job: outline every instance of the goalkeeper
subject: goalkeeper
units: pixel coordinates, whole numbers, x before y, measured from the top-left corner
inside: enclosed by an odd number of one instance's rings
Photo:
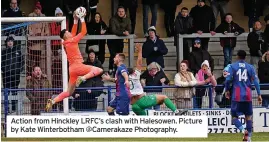
[[[85,8],[81,7],[75,11],[73,16],[74,18],[74,24],[72,28],[72,32],[71,33],[66,30],[65,29],[61,31],[60,36],[64,41],[63,44],[65,48],[65,51],[67,55],[67,59],[69,63],[69,77],[70,75],[69,81],[68,90],[64,92],[63,92],[53,99],[49,99],[46,106],[46,110],[47,112],[51,110],[53,104],[57,103],[70,96],[71,96],[74,91],[76,86],[79,86],[80,83],[85,81],[90,78],[100,75],[100,74],[104,71],[100,68],[88,65],[84,65],[83,62],[83,58],[80,52],[78,44],[80,40],[84,37],[87,32],[86,26],[84,18],[86,16],[82,13],[87,13],[85,12]],[[77,30],[78,19],[79,17],[82,25],[81,32],[77,35],[76,36]]]
[[[136,47],[136,48],[138,52],[138,56],[136,69],[135,71],[131,68],[128,69],[130,86],[130,91],[132,95],[131,99],[132,111],[137,115],[147,115],[145,109],[158,105],[160,105],[164,103],[167,107],[175,113],[175,115],[181,115],[185,113],[186,111],[177,110],[176,107],[170,99],[165,95],[160,94],[152,95],[145,95],[144,91],[143,93],[143,88],[140,82],[140,78],[142,66],[142,50],[141,45],[137,44]]]

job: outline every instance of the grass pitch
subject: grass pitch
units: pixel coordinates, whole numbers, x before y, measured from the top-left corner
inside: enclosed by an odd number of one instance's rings
[[[243,134],[239,133],[235,134],[231,134],[227,133],[229,134],[210,134],[209,133],[208,138],[5,138],[1,137],[2,141],[242,141],[242,138]],[[266,132],[262,133],[253,133],[252,141],[267,141],[269,142],[269,132]]]

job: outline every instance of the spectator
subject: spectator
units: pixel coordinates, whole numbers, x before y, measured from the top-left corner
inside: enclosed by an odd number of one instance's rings
[[[261,84],[262,83],[269,83],[269,51],[268,51],[261,57],[263,58],[259,61],[258,68],[258,76]],[[261,86],[261,90],[266,90],[265,94],[262,94],[262,106],[265,107],[269,107],[269,96],[268,92],[269,88],[268,86]]]
[[[214,86],[218,85],[217,84],[217,83],[214,76],[211,72],[210,66],[208,60],[203,60],[205,61],[201,64],[201,68],[196,75],[196,78],[198,82],[204,82],[208,84],[210,83]],[[208,90],[208,88],[196,88],[195,96],[196,108],[202,108],[202,100],[204,95],[205,95]]]
[[[23,62],[24,64],[22,53],[21,55],[21,50],[20,46],[14,45],[14,39],[12,36],[8,36],[5,42],[6,46],[6,48],[2,48],[1,53],[1,66],[3,86],[5,88],[13,89],[17,89],[20,83],[20,74],[23,68]],[[16,105],[17,101],[13,100],[11,101],[12,107],[12,111],[15,111],[16,109]],[[17,95],[17,91],[11,91],[12,95],[16,96]]]
[[[39,41],[34,41],[28,40],[28,44],[27,54],[28,58],[27,65],[27,74],[30,75],[31,75],[32,67],[34,65],[39,66],[44,69],[46,64],[46,58],[42,58],[41,57],[46,55],[45,48],[46,50],[46,41],[44,40]],[[49,24],[45,22],[40,22],[29,25],[28,28],[29,36],[46,36],[50,35],[50,33]],[[45,15],[41,13],[42,7],[38,1],[35,6],[34,12],[30,13],[29,16],[30,17],[45,17]]]
[[[140,77],[141,81],[141,84],[143,87],[148,86],[157,86],[168,85],[170,81],[169,80],[167,77],[159,64],[155,62],[153,62],[147,66],[147,70],[142,73]],[[144,89],[144,91],[148,93],[149,92],[153,93],[153,94],[157,93],[162,92],[162,88],[151,88],[147,89]],[[158,106],[155,106],[154,109],[158,109],[160,108],[159,104]]]
[[[68,22],[69,24],[69,28],[67,29],[72,29],[74,19],[73,18],[73,14],[76,9],[81,6],[82,6],[86,7],[86,3],[85,0],[63,0],[63,2],[65,9],[64,8],[66,15],[66,16],[69,22]]]
[[[233,22],[233,18],[231,13],[226,13],[223,22],[216,28],[216,32],[219,33],[227,34],[228,33],[234,33],[235,36],[237,36],[245,31],[244,30],[244,29],[240,27],[237,23]],[[232,63],[232,59],[234,47],[236,47],[236,42],[237,38],[235,37],[232,38],[220,38],[220,43],[223,48],[224,58],[224,67],[228,66],[227,65]]]
[[[73,96],[75,99],[73,104],[76,111],[87,110],[96,110],[97,108],[97,97],[101,95],[102,93],[102,91],[98,90],[94,90],[90,91],[87,91],[87,93],[84,93],[80,91],[76,91]],[[80,88],[91,87],[103,87],[104,85],[104,81],[103,83],[101,75],[87,80],[79,86]],[[84,64],[89,65],[95,66],[103,69],[101,62],[97,59],[94,57],[96,57],[94,51],[92,50],[90,50],[88,56],[88,58]]]
[[[138,4],[138,0],[119,0],[119,6],[123,6],[123,8],[124,6],[126,13],[128,9],[129,11],[129,12],[131,23],[131,34],[134,34],[135,30],[136,22],[136,16]]]
[[[144,37],[147,37],[148,35],[148,31],[147,33],[148,27],[148,13],[150,7],[152,17],[151,18],[151,22],[150,26],[152,26],[156,27],[157,19],[157,5],[158,1],[156,0],[142,0],[143,8],[143,27]]]
[[[169,0],[169,2],[166,1],[168,0],[161,0],[160,3],[160,5],[164,11],[165,15],[164,16],[164,23],[167,35],[167,37],[171,37],[174,36],[174,26],[175,14],[178,4],[179,6],[182,2],[182,0]]]
[[[228,11],[227,9],[229,0],[209,0],[211,1],[211,5],[215,18],[216,22],[215,22],[217,25],[217,18],[220,12],[220,16],[222,20],[223,18],[227,12]]]
[[[255,68],[256,70],[258,67],[258,63],[263,54],[267,51],[267,48],[265,42],[264,43],[265,38],[264,33],[262,31],[262,25],[260,21],[256,21],[253,28],[255,29],[253,31],[249,33],[247,40],[247,43],[250,50],[251,59],[250,62]]]
[[[33,12],[29,14],[29,17],[46,17],[44,16],[46,15],[41,12],[42,11],[42,7],[40,3],[41,2],[37,2],[35,6],[35,8]]]
[[[121,6],[117,8],[117,13],[110,19],[109,24],[109,28],[110,34],[114,34],[118,36],[127,36],[130,34],[131,30],[131,22],[129,18],[126,15],[124,7]],[[124,45],[123,40],[108,40],[108,46],[110,54],[109,63],[109,74],[112,74],[113,70],[114,62],[114,58],[117,53],[122,53],[123,51]],[[114,70],[115,72],[116,70],[116,69]]]
[[[100,13],[95,13],[94,17],[96,17],[88,23],[87,24],[87,33],[90,35],[102,35],[106,34],[106,32],[108,28],[104,21],[103,22],[102,17]],[[97,57],[101,62],[103,64],[105,60],[105,48],[106,40],[87,40],[86,44],[86,48],[85,52],[89,54],[89,50],[92,49],[96,52],[97,52]]]
[[[176,18],[175,23],[175,31],[176,35],[180,34],[190,34],[192,33],[193,19],[193,18],[188,15],[188,8],[184,7],[181,10],[181,11]],[[191,44],[191,39],[187,39],[185,37],[183,40],[183,59],[186,60],[187,60],[190,53],[190,49],[192,42]],[[176,46],[178,41],[178,37],[176,36],[175,35],[174,44]],[[179,51],[177,51],[178,54]],[[176,49],[178,50],[178,48]]]
[[[214,67],[214,60],[209,53],[209,52],[201,48],[201,40],[198,38],[196,38],[194,42],[194,48],[193,50],[189,56],[189,60],[190,66],[191,71],[195,74],[193,75],[197,74],[200,69],[201,65],[204,62],[202,61],[208,60],[211,68],[211,71],[213,71]]]
[[[10,8],[8,9],[3,13],[3,17],[22,17],[22,12],[18,6],[18,4],[17,0],[10,0]]]
[[[190,14],[191,17],[193,17],[193,30],[199,34],[206,33],[211,33],[211,35],[215,35],[215,31],[214,33],[215,27],[215,17],[212,8],[208,6],[205,4],[205,0],[197,0],[197,5],[191,9]],[[209,38],[203,38],[201,41],[202,47],[203,49],[208,50],[208,46]]]
[[[229,71],[228,73],[228,69],[230,65],[230,64],[228,65],[224,68],[223,73],[221,77],[217,78],[217,84],[219,85],[223,85],[221,86],[216,86],[215,91],[216,92],[215,101],[220,108],[230,108],[231,104],[231,100],[227,98],[226,99],[224,87],[225,81],[226,76],[227,78]],[[232,92],[232,89],[230,89],[230,92]]]
[[[246,17],[247,15],[249,19],[248,24],[250,31],[251,32],[252,32],[253,24],[256,22],[254,21],[259,21],[259,17],[262,16],[263,16],[263,12],[265,4],[265,0],[243,0],[244,8],[244,14]]]
[[[40,111],[44,109],[46,104],[47,99],[51,98],[51,92],[47,91],[36,91],[35,89],[50,88],[51,88],[51,84],[47,78],[47,76],[46,75],[42,73],[41,69],[39,66],[35,66],[33,69],[32,76],[27,78],[27,84],[26,88],[29,89],[34,89],[33,91],[27,91],[26,94],[27,98],[30,100],[31,106],[31,114],[34,115],[40,115]]]
[[[38,0],[42,6],[42,14],[43,12],[46,16],[51,17],[55,16],[55,13],[54,12],[57,7],[62,8],[63,8],[63,1],[66,1],[64,0]]]
[[[99,0],[88,0],[86,1],[87,7],[86,5],[87,9],[87,14],[86,18],[87,20],[85,21],[89,22],[87,21],[91,22],[89,21],[94,21],[96,15],[95,14],[97,10],[97,5],[99,2]]]
[[[51,35],[56,36],[60,35],[61,27],[61,23],[59,22],[53,22],[51,23],[50,24],[50,31]],[[52,40],[51,45],[52,51],[54,55],[56,55],[58,51],[58,50],[62,48],[61,45],[62,45],[61,40]],[[58,6],[55,10],[55,16],[57,17],[61,17],[63,16],[63,12]],[[68,25],[68,23],[65,24]]]
[[[147,38],[144,44],[143,43],[142,52],[142,57],[145,58],[146,58],[147,65],[148,65],[153,62],[157,62],[162,68],[166,67],[164,65],[164,60],[163,56],[167,54],[168,52],[168,50],[166,46],[163,41],[163,40],[160,39],[159,36],[156,35],[156,30],[154,26],[153,26],[149,28],[148,31],[149,36]]]
[[[193,73],[188,71],[188,61],[186,60],[184,60],[180,63],[179,68],[180,68],[178,73],[175,76],[175,77],[174,81],[176,86],[183,87],[190,87],[188,88],[177,88],[175,92],[174,91],[174,96],[176,103],[177,109],[189,109],[193,108],[192,103],[192,98],[195,94],[195,89],[192,87],[194,86],[198,83],[197,82],[193,74],[191,74]]]

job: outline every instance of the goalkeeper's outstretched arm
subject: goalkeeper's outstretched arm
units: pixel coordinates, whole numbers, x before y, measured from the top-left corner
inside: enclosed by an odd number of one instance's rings
[[[78,42],[86,35],[87,31],[86,24],[84,18],[85,17],[81,18],[80,19],[82,26],[81,31],[78,35],[73,38],[74,43],[75,42]],[[74,29],[74,26],[73,27]]]

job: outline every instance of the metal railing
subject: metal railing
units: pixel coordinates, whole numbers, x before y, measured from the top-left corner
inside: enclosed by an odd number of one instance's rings
[[[177,54],[178,60],[179,62],[183,60],[183,39],[186,38],[197,38],[195,37],[204,38],[221,38],[236,37],[245,38],[245,41],[249,33],[243,33],[237,36],[234,35],[234,33],[229,33],[225,35],[221,33],[217,33],[213,36],[209,33],[198,34],[194,33],[196,34],[183,34],[185,35],[178,34],[178,41],[176,46],[177,46],[179,52],[177,53],[178,55]]]

